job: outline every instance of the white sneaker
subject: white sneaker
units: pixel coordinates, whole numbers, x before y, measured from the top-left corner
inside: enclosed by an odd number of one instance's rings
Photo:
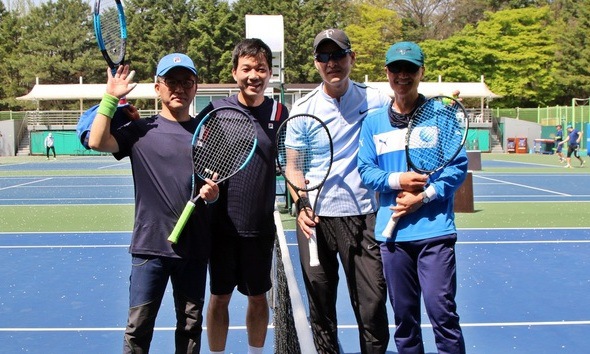
[[[580,167],[583,167],[585,165],[585,161],[583,159],[580,164]]]
[[[572,166],[568,164],[569,165],[564,166],[564,168],[572,168]]]

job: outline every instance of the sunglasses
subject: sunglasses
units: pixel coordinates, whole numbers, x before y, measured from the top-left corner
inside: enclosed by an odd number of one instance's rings
[[[414,64],[408,63],[393,63],[388,65],[387,64],[387,69],[392,73],[397,74],[403,72],[411,74],[415,74],[420,68],[421,67]]]
[[[168,88],[173,89],[177,88],[179,86],[183,88],[184,89],[188,89],[192,88],[195,84],[195,80],[189,79],[184,80],[180,80],[169,78],[165,78],[161,81],[159,81],[164,83]]]
[[[330,53],[316,53],[314,57],[316,61],[323,63],[327,63],[331,60],[338,61],[342,59],[352,52],[349,48],[344,50],[338,51]]]

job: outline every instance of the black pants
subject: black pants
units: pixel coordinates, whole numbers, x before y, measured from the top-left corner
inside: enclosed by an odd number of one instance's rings
[[[49,154],[50,150],[53,152],[53,156],[55,159],[56,155],[54,146],[48,147],[50,146],[46,147],[46,154],[47,158],[49,158]]]
[[[297,233],[300,257],[310,308],[310,320],[316,348],[320,354],[339,353],[336,303],[338,282],[339,256],[346,276],[350,299],[359,329],[360,353],[385,353],[389,342],[389,333],[386,306],[386,287],[382,269],[380,250],[374,238],[375,214],[330,218],[324,216],[316,227],[320,266],[309,267],[309,249],[307,239],[298,228]]]

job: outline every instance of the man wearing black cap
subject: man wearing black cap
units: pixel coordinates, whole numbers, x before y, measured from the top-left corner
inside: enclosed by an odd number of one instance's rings
[[[310,192],[308,196],[311,202],[307,204],[297,195],[293,195],[298,211],[309,208],[318,197],[315,213],[320,218],[317,224],[304,212],[299,212],[297,220],[297,232],[299,251],[310,308],[310,320],[316,348],[320,353],[338,353],[336,301],[338,281],[339,256],[347,281],[351,302],[359,328],[359,338],[361,353],[385,353],[389,339],[388,322],[386,310],[386,292],[379,249],[373,235],[376,205],[375,194],[362,184],[357,168],[358,139],[362,121],[368,112],[388,104],[391,100],[388,96],[351,80],[349,76],[355,61],[355,55],[348,37],[342,30],[328,29],[319,33],[314,40],[314,63],[323,81],[318,87],[295,103],[291,110],[291,115],[306,113],[319,117],[327,125],[332,137],[335,151],[333,165],[320,194]],[[320,266],[309,266],[309,246],[310,228],[315,225]]]
[[[126,96],[136,85],[132,83],[133,73],[127,65],[119,67],[114,77],[109,68],[106,91],[91,127],[88,145],[94,150],[112,153],[118,159],[128,156],[131,162],[135,191],[135,220],[131,243],[129,250],[132,256],[128,321],[124,336],[124,353],[148,353],[154,329],[155,322],[169,279],[172,283],[177,322],[175,334],[176,353],[200,353],[203,312],[210,241],[208,214],[206,202],[213,203],[217,198],[219,189],[211,180],[199,183],[201,197],[176,246],[166,241],[191,195],[191,179],[193,175],[192,146],[192,137],[198,122],[188,114],[197,89],[197,71],[191,59],[184,54],[174,53],[162,57],[157,67],[155,89],[162,102],[162,110],[156,115],[149,118],[135,120],[115,131],[110,131],[110,121],[116,112],[120,97]]]
[[[463,149],[448,166],[430,176],[407,171],[404,144],[409,120],[415,110],[426,100],[417,90],[424,73],[424,55],[420,47],[414,42],[398,42],[390,47],[386,54],[385,69],[394,97],[391,104],[369,114],[363,122],[360,140],[359,169],[363,182],[379,194],[379,206],[375,228],[375,235],[380,244],[383,268],[395,319],[395,331],[394,338],[399,354],[425,354],[421,329],[421,296],[432,326],[439,354],[465,354],[465,345],[455,299],[457,289],[455,248],[457,233],[454,221],[453,202],[454,193],[461,185],[467,174],[467,154]],[[392,217],[400,217],[391,237],[383,236],[383,231]]]

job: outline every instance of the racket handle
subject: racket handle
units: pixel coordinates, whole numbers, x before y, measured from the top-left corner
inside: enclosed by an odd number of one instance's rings
[[[174,244],[178,242],[180,235],[185,226],[195,207],[195,202],[189,201],[186,205],[175,226],[173,230],[168,238],[168,241]]]
[[[382,237],[383,236],[387,238],[391,238],[394,230],[396,226],[399,219],[399,217],[394,217],[396,218],[391,217],[389,221],[382,233]]]
[[[319,266],[320,264],[318,253],[317,239],[316,235],[316,231],[315,227],[311,229],[312,231],[309,240],[310,263],[310,266],[313,267]]]

